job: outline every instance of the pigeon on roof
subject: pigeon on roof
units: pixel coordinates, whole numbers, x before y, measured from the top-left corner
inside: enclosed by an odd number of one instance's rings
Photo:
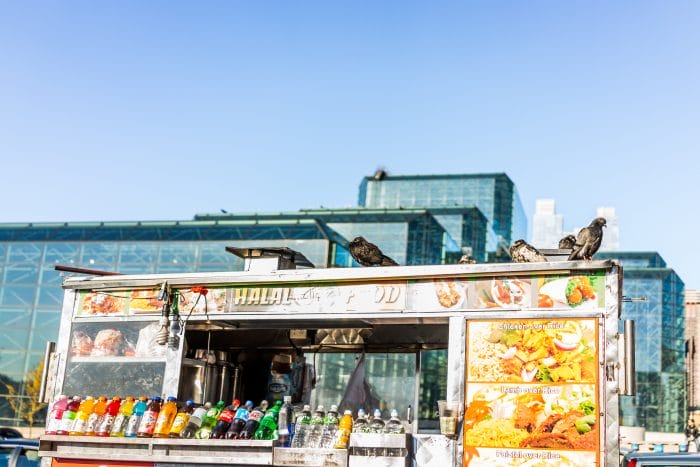
[[[510,255],[513,262],[521,263],[528,262],[546,262],[547,260],[543,254],[533,246],[529,244],[522,239],[519,239],[514,242],[510,249]]]
[[[591,260],[593,255],[597,252],[601,245],[603,234],[603,229],[606,225],[606,218],[598,217],[591,222],[589,226],[581,229],[578,233],[575,244],[568,260]]]
[[[398,264],[392,259],[383,254],[379,247],[369,242],[363,236],[358,236],[349,243],[349,251],[350,253],[357,263],[363,266],[398,266]]]
[[[559,240],[558,248],[561,249],[573,249],[574,246],[577,238],[572,235],[568,235]]]
[[[465,254],[459,259],[458,264],[476,264],[477,262],[475,258],[468,254]]]

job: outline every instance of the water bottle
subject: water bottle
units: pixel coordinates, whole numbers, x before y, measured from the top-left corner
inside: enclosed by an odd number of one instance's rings
[[[287,429],[289,440],[289,444],[291,444],[291,440],[294,435],[294,431],[295,419],[294,408],[291,403],[291,396],[284,396],[284,402],[282,408],[286,409],[287,419]],[[278,421],[278,430],[282,430],[282,424]],[[280,411],[281,414],[281,408]]]
[[[181,431],[180,437],[188,439],[194,438],[202,423],[202,420],[205,416],[207,412],[211,407],[211,403],[207,402],[205,405],[194,410],[194,411],[190,417],[187,426]]]
[[[305,446],[309,431],[311,418],[312,418],[310,405],[304,405],[304,406],[302,411],[296,419],[294,426],[295,426],[291,446],[293,448],[301,448]]]
[[[369,425],[370,431],[372,433],[384,433],[385,427],[385,423],[381,416],[381,412],[379,409],[375,409],[373,418]],[[369,448],[369,455],[374,456],[385,456],[385,448]]]
[[[332,405],[330,409],[324,418],[322,435],[319,448],[330,449],[334,447],[339,424],[338,410],[336,405]]]
[[[370,429],[369,426],[369,422],[366,414],[363,408],[358,409],[358,415],[352,426],[352,433],[368,433]],[[353,454],[360,456],[368,456],[368,448],[361,447],[353,448]]]
[[[391,412],[391,416],[390,420],[386,424],[385,429],[385,433],[390,434],[401,434],[405,433],[405,429],[403,424],[399,418],[397,410],[393,409]],[[402,449],[389,448],[385,450],[385,455],[393,457],[402,457]]]
[[[252,407],[253,405],[251,401],[247,401],[244,407],[241,407],[237,410],[233,420],[228,430],[225,435],[226,439],[238,439],[249,418],[250,413],[248,407]]]
[[[323,424],[325,416],[323,405],[318,405],[316,411],[312,417],[310,423],[308,436],[306,438],[304,447],[311,448],[320,448],[321,439],[323,432]]]

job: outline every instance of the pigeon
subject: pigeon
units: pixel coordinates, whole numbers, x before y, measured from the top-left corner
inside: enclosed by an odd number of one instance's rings
[[[581,229],[578,233],[572,252],[568,258],[568,260],[591,260],[593,255],[599,250],[602,241],[603,233],[602,228],[606,226],[606,218],[598,217],[591,222],[589,226]]]
[[[477,263],[476,259],[471,256],[472,255],[465,254],[459,259],[458,264],[475,264]]]
[[[567,235],[560,240],[558,245],[559,249],[573,249],[574,245],[575,245],[576,239],[573,235]]]
[[[349,251],[356,262],[363,266],[398,266],[398,264],[392,259],[384,255],[380,249],[375,244],[368,242],[363,236],[358,236],[349,243]]]
[[[545,256],[541,252],[531,245],[530,245],[522,239],[519,239],[514,242],[510,249],[510,254],[512,261],[517,263],[532,262],[546,262],[547,260]]]

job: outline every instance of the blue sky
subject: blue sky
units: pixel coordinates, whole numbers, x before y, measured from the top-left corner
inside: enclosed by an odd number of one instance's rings
[[[569,229],[589,222],[599,205],[617,208],[623,250],[658,250],[690,288],[700,288],[699,254],[690,247],[700,228],[697,154],[700,147],[700,3],[691,1],[658,2],[527,1],[442,2],[88,1],[0,2],[0,155],[2,172],[0,222],[187,219],[202,212],[278,212],[302,208],[355,206],[359,181],[381,165],[394,174],[505,172],[515,181],[529,217],[536,198],[554,197]]]

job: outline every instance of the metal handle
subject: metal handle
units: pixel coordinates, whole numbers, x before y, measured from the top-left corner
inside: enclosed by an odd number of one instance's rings
[[[51,341],[47,341],[45,351],[41,380],[38,397],[39,401],[46,402],[51,402],[46,400],[46,392],[47,380],[49,372],[49,368],[51,359],[51,356],[55,350],[56,343]]]
[[[624,353],[625,357],[624,366],[624,390],[621,394],[632,396],[636,395],[636,373],[635,350],[635,325],[634,320],[624,320]]]

